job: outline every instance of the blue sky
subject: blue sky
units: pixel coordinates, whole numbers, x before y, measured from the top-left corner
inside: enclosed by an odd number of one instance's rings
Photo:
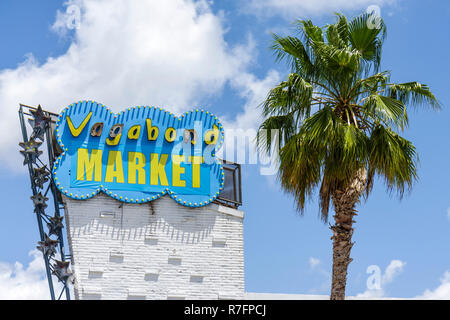
[[[446,35],[450,30],[450,4],[446,1],[358,1],[320,0],[314,8],[309,1],[293,0],[277,5],[274,0],[195,2],[178,0],[161,3],[158,17],[152,1],[142,1],[143,8],[131,8],[117,0],[114,7],[101,0],[94,6],[91,1],[71,1],[81,8],[82,16],[79,29],[68,29],[64,25],[67,6],[58,1],[5,0],[0,3],[0,100],[3,117],[0,121],[1,180],[2,222],[0,226],[0,272],[11,269],[16,261],[27,267],[34,257],[29,255],[38,240],[37,226],[30,198],[30,183],[18,151],[18,103],[37,104],[56,112],[76,100],[87,98],[109,104],[118,112],[127,104],[162,104],[175,112],[191,109],[191,105],[204,105],[231,126],[248,128],[258,124],[256,105],[261,102],[270,86],[283,79],[288,71],[285,65],[276,63],[270,50],[271,32],[289,34],[293,32],[292,21],[297,18],[310,18],[318,25],[334,22],[333,11],[339,11],[351,16],[361,13],[371,4],[379,5],[388,28],[381,68],[392,71],[392,80],[397,82],[418,81],[428,84],[443,105],[443,110],[437,113],[421,108],[410,112],[410,127],[404,135],[416,145],[420,158],[419,179],[412,192],[401,201],[387,193],[382,182],[378,180],[369,199],[359,207],[349,273],[347,295],[357,295],[366,291],[367,266],[378,265],[383,271],[395,260],[401,261],[401,267],[388,269],[395,275],[383,285],[383,295],[390,297],[421,297],[428,288],[432,293],[444,290],[450,299],[450,263],[449,168],[450,119],[448,82],[450,41]],[[330,229],[318,218],[317,200],[311,200],[303,217],[296,213],[292,198],[281,191],[275,178],[261,175],[257,165],[243,165],[243,195],[246,292],[329,294],[331,259]],[[0,282],[0,291],[4,292],[18,283],[12,281]],[[135,14],[140,10],[148,10],[144,15]],[[184,32],[193,37],[187,40]]]

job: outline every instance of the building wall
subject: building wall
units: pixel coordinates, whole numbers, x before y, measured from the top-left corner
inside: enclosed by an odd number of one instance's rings
[[[243,235],[243,212],[213,203],[203,208],[189,208],[177,204],[170,198],[164,197],[146,204],[126,204],[101,194],[91,199],[81,201],[64,198],[69,245],[72,253],[72,269],[75,279],[74,287],[76,299],[242,299],[244,295]]]

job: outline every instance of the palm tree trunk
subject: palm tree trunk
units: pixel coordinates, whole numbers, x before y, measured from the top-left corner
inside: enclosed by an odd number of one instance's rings
[[[351,249],[354,243],[352,243],[353,225],[354,221],[353,216],[357,215],[355,207],[359,200],[362,192],[364,191],[366,183],[366,169],[361,169],[356,174],[354,179],[346,189],[333,191],[332,199],[335,210],[334,220],[335,218],[335,225],[330,227],[333,233],[332,239],[333,241],[333,260],[332,277],[331,300],[345,300],[345,294],[348,266],[351,261],[350,254]]]

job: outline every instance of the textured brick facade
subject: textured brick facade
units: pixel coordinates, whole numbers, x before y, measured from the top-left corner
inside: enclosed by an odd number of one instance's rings
[[[100,194],[91,199],[81,201],[64,198],[66,209],[66,220],[70,248],[72,255],[72,268],[75,278],[75,295],[77,299],[242,299],[244,295],[243,232],[243,212],[213,203],[203,208],[189,208],[176,204],[172,199],[165,197],[146,204],[126,204]]]

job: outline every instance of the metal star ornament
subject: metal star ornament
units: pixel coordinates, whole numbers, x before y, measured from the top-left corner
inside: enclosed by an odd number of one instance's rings
[[[36,248],[42,252],[43,252],[43,254],[49,257],[51,257],[56,254],[57,250],[56,251],[56,246],[59,242],[58,240],[54,240],[50,238],[46,233],[45,235],[45,240],[43,241],[38,241],[38,245]]]
[[[60,231],[64,226],[62,220],[65,218],[61,216],[57,216],[55,213],[55,216],[48,219],[51,221],[48,224],[47,222],[47,226],[49,230],[49,235],[55,234],[53,235],[58,235]]]
[[[47,170],[46,166],[44,166],[40,168],[34,168],[33,171],[33,179],[36,186],[42,189],[43,189],[43,184],[47,182],[49,180],[48,177],[50,174]]]
[[[50,118],[45,115],[40,105],[39,104],[36,110],[30,110],[31,113],[34,119],[29,119],[29,122],[33,129],[32,137],[40,139],[42,141],[44,141],[44,137],[45,131],[50,120]]]
[[[20,150],[20,153],[24,156],[24,160],[23,165],[25,165],[28,163],[32,163],[36,164],[36,159],[44,152],[39,150],[38,151],[39,146],[43,143],[35,141],[32,137],[28,142],[20,142],[19,145],[25,150]]]
[[[53,265],[53,269],[52,274],[56,275],[60,281],[65,282],[68,278],[72,276],[72,272],[70,271],[69,266],[70,262],[68,261],[63,261],[55,260],[55,262]]]
[[[37,208],[45,209],[47,206],[46,201],[50,199],[46,197],[40,192],[39,193],[35,195],[30,197],[31,201],[32,200],[35,207],[35,213]]]

